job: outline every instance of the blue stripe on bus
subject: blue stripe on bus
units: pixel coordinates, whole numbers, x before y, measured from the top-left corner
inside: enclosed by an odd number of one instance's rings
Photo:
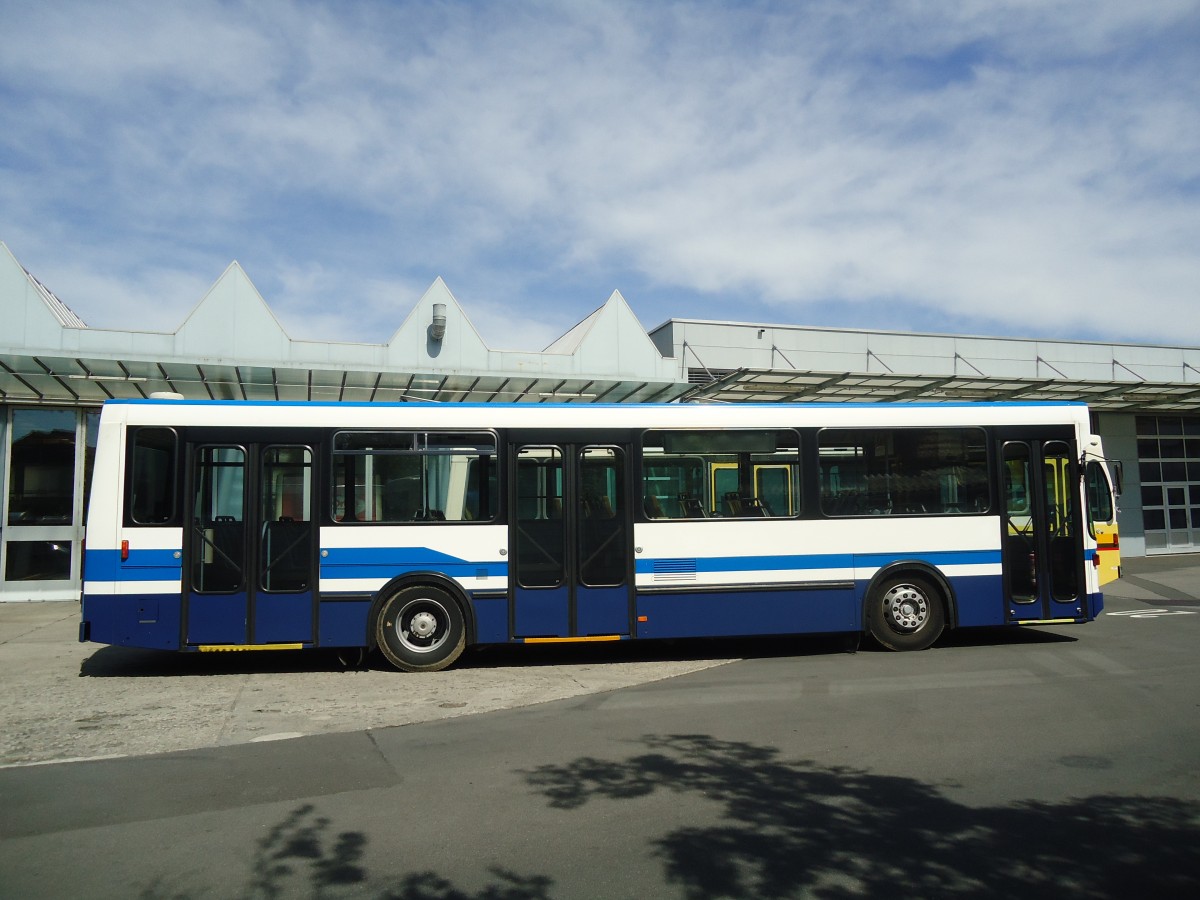
[[[907,554],[903,553],[875,554],[854,554],[855,565],[859,567],[882,567],[898,560],[920,560],[935,566],[972,565],[1001,564],[1002,560],[1002,553],[1000,549],[988,550],[950,551],[926,552]]]
[[[946,551],[910,554],[807,554],[641,559],[635,561],[635,573],[652,575],[673,571],[682,564],[698,574],[723,572],[838,569],[881,567],[900,559],[919,559],[935,566],[1000,564],[1000,550]],[[332,548],[321,562],[321,573],[324,578],[350,577],[387,578],[406,572],[427,569],[443,570],[454,576],[500,578],[509,576],[508,562],[471,561],[425,547],[378,547],[374,548]],[[86,550],[86,581],[156,581],[176,578],[181,567],[178,549],[130,550],[128,560],[122,561],[120,550]]]
[[[174,580],[180,578],[181,562],[181,551],[174,549],[130,549],[128,559],[123,561],[120,550],[89,549],[85,550],[84,581],[145,581]]]
[[[673,567],[685,562],[694,565],[697,573],[786,570],[846,569],[884,566],[901,559],[908,560],[917,559],[935,566],[1000,564],[1002,551],[996,550],[950,551],[919,553],[774,555],[754,556],[639,559],[635,562],[636,574],[662,574],[674,571]]]
[[[453,565],[460,566],[502,566],[507,572],[507,563],[493,562],[476,562],[425,547],[393,547],[381,546],[379,547],[335,548],[323,549],[321,567],[401,566],[440,567]]]
[[[507,577],[509,573],[508,563],[423,563],[418,561],[406,564],[362,564],[353,566],[321,567],[320,576],[323,581],[336,581],[342,579],[389,579],[395,576],[412,572],[423,572],[436,571],[453,578],[484,578]]]

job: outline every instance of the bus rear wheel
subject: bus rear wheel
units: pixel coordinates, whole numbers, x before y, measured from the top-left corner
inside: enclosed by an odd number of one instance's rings
[[[870,635],[885,648],[893,650],[923,650],[931,646],[942,633],[945,623],[945,610],[941,593],[924,578],[917,576],[893,576],[882,581],[873,592],[867,611],[867,625]]]
[[[444,589],[428,585],[412,585],[400,589],[383,603],[376,618],[375,629],[376,642],[386,659],[399,670],[410,672],[429,672],[444,669],[456,661],[464,649],[466,632],[463,614],[458,602]]]

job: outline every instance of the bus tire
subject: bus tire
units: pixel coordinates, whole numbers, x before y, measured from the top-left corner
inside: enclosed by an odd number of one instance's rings
[[[927,579],[916,575],[895,575],[884,579],[874,589],[867,607],[867,630],[872,637],[885,648],[898,651],[927,649],[940,637],[945,625],[945,609],[943,596]]]
[[[403,587],[390,596],[380,607],[375,622],[376,643],[387,660],[399,670],[409,672],[430,672],[444,669],[456,661],[465,647],[466,632],[463,612],[456,599],[445,589],[431,585],[416,584]]]

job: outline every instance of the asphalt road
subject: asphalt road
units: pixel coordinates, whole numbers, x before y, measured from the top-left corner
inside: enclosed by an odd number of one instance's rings
[[[967,632],[923,653],[848,652],[835,640],[743,642],[736,649],[748,658],[663,680],[524,707],[418,724],[128,758],[0,769],[0,897],[359,897],[434,900],[594,897],[1194,897],[1200,894],[1200,605],[1188,577],[1147,571],[1109,599],[1108,614],[1086,627]]]

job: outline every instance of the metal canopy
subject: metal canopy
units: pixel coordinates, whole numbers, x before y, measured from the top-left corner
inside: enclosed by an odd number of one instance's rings
[[[175,392],[189,399],[281,401],[393,402],[397,401],[489,403],[494,402],[667,402],[677,399],[690,388],[686,383],[638,380],[565,378],[560,375],[528,377],[517,376],[252,366],[180,361],[158,362],[31,355],[0,354],[0,402],[13,403],[91,405],[110,399],[145,399],[155,392]]]
[[[1195,412],[1200,410],[1200,378],[1195,382],[1112,382],[1060,379],[965,376],[881,375],[877,373],[831,372],[741,368],[692,386],[681,399],[687,401],[743,402],[937,402],[970,400],[1013,401],[1086,401],[1093,409],[1159,412]],[[699,370],[692,370],[693,383]]]
[[[1011,377],[913,375],[741,368],[715,376],[691,369],[690,383],[545,377],[277,367],[172,361],[162,362],[0,354],[0,403],[93,405],[109,399],[139,399],[161,391],[178,393],[189,399],[269,401],[415,402],[559,402],[594,403],[696,401],[725,402],[931,402],[975,400],[1008,401],[1085,401],[1094,409],[1116,411],[1200,412],[1200,378],[1195,382],[1123,382]]]

